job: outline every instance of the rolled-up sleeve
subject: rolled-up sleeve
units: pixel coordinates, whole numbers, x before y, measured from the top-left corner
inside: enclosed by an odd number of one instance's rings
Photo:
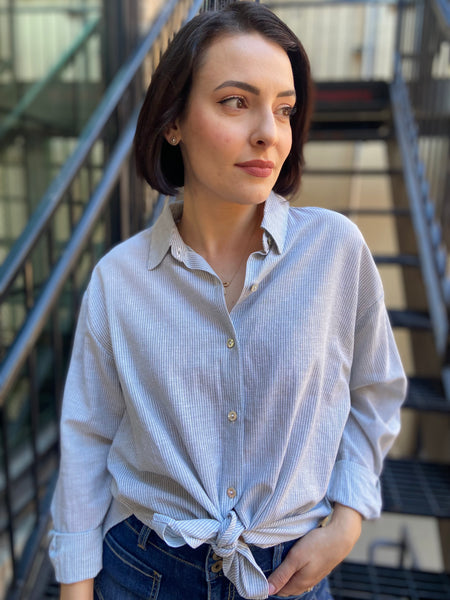
[[[107,459],[112,440],[123,416],[123,397],[111,350],[108,346],[108,334],[104,309],[101,305],[101,294],[93,290],[91,285],[84,297],[76,331],[73,351],[64,394],[61,423],[61,456],[59,477],[52,505],[53,529],[50,534],[50,556],[54,565],[57,580],[63,583],[71,583],[94,577],[102,567],[102,524],[111,502],[110,477],[107,468]],[[95,314],[95,331],[90,319],[90,314]]]
[[[350,382],[351,406],[347,422],[345,426],[327,494],[330,501],[340,503],[355,509],[367,520],[380,516],[382,502],[379,477],[382,469],[384,459],[400,430],[400,408],[406,393],[406,378],[403,370],[383,299],[382,298],[366,311],[356,322],[353,358]]]

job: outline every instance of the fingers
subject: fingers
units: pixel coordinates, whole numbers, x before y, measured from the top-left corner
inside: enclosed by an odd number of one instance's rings
[[[293,583],[296,587],[302,584],[301,570],[308,564],[303,558],[303,553],[301,547],[301,540],[294,545],[284,560],[280,565],[268,578],[269,588],[269,595],[275,595],[287,585]],[[308,586],[305,582],[304,587],[304,592]],[[294,592],[298,594],[302,592]]]

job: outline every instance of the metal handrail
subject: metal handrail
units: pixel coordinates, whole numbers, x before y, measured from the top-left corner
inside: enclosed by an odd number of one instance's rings
[[[423,94],[430,82],[437,85],[440,81],[432,74],[434,56],[441,42],[450,43],[450,5],[442,0],[417,0],[413,2],[401,0],[399,5],[400,11],[397,36],[397,52],[395,62],[395,75],[391,90],[394,121],[403,163],[404,177],[410,201],[412,218],[416,235],[436,347],[442,366],[442,377],[448,399],[450,395],[450,278],[447,271],[448,256],[450,251],[448,233],[450,226],[445,215],[436,209],[447,203],[449,198],[439,196],[447,189],[442,187],[434,198],[430,188],[429,172],[434,173],[437,167],[433,157],[422,151],[420,143],[421,139],[420,120],[433,119],[443,119],[450,123],[449,107],[437,111],[436,99]],[[423,27],[423,10],[428,10],[426,21],[429,27],[432,20],[434,36],[432,49],[421,44],[430,42],[421,34],[414,37],[408,32],[406,51],[403,45],[405,23],[411,23],[404,16],[407,10],[420,10],[416,17]],[[432,133],[423,133],[436,141],[449,135],[434,127]],[[447,150],[447,158],[441,161],[441,168],[447,170],[449,155]],[[404,75],[404,61],[407,67]],[[422,59],[429,61],[423,64]],[[444,171],[443,176],[449,177]]]
[[[446,29],[450,28],[450,5],[448,0],[434,0],[434,8],[440,11],[440,16],[439,23],[445,26]]]
[[[131,57],[119,71],[108,88],[103,99],[97,107],[82,133],[76,148],[44,195],[34,215],[12,248],[0,270],[0,302],[13,283],[15,278],[48,225],[51,218],[76,175],[80,169],[111,115],[142,64],[151,47],[157,39],[178,1],[172,0],[165,6],[148,34]],[[1,406],[16,376],[24,362],[42,327],[45,318],[50,312],[57,295],[52,287],[47,284],[35,306],[38,309],[30,311],[20,333],[0,366],[0,406]],[[203,2],[196,0],[188,13],[188,19],[197,13]],[[61,260],[67,260],[68,252],[73,250],[73,244],[71,240]],[[58,277],[53,273],[48,283],[55,282]],[[132,141],[128,134],[129,150]],[[52,306],[47,307],[48,300]],[[102,180],[106,180],[106,172]],[[62,289],[63,281],[58,289]],[[59,273],[58,267],[54,271]]]
[[[5,404],[8,394],[19,379],[21,368],[32,354],[60,298],[64,286],[74,274],[80,258],[93,239],[96,226],[103,220],[103,212],[109,208],[113,192],[117,189],[126,187],[130,176],[130,156],[139,107],[135,106],[112,149],[108,160],[102,169],[102,176],[74,229],[48,279],[42,286],[34,304],[27,314],[24,323],[0,365],[0,421],[4,429],[2,437],[7,485],[5,491],[6,508],[9,517],[10,545],[14,571],[14,588],[21,585],[17,578],[17,565],[14,546],[12,497],[9,489],[12,475],[8,473],[8,447],[6,441],[7,434],[4,420]],[[181,7],[183,19],[190,19],[196,14],[204,3],[200,0],[185,2],[173,0],[163,6],[150,31],[142,40],[130,58],[118,72],[82,133],[76,148],[42,199],[37,212],[17,242],[1,269],[1,286],[0,303],[14,282],[16,277],[30,258],[30,254],[52,223],[52,217],[63,202],[63,197],[69,193],[71,184],[85,163],[96,142],[104,135],[106,125],[121,107],[120,103],[126,93],[134,83],[148,55],[158,38],[165,35],[164,28],[174,16],[177,23],[177,7]]]
[[[40,95],[46,90],[49,85],[64,69],[74,58],[81,48],[84,47],[89,38],[98,31],[100,22],[100,16],[85,24],[84,29],[72,45],[60,58],[52,67],[45,76],[30,87],[19,102],[0,124],[0,140],[5,137],[6,133],[12,129],[17,123],[23,114],[36,99]]]
[[[0,368],[0,407],[4,401],[11,387],[22,367],[30,350],[34,345],[42,330],[53,308],[64,285],[77,262],[85,245],[91,234],[101,213],[109,198],[110,193],[120,176],[123,164],[131,151],[138,112],[137,108],[127,124],[114,149],[101,180],[87,206],[68,243],[62,256],[54,268],[39,297],[27,317],[25,323],[8,352]]]
[[[45,193],[32,217],[21,234],[12,247],[0,269],[0,303],[6,294],[30,253],[42,235],[70,186],[89,154],[94,144],[122,98],[125,92],[141,66],[150,49],[160,34],[166,22],[177,4],[179,0],[170,0],[165,5],[149,32],[144,38],[137,49],[127,62],[120,68],[106,91],[104,96],[81,133],[76,148],[64,165]],[[198,1],[194,4],[198,9],[202,2]]]

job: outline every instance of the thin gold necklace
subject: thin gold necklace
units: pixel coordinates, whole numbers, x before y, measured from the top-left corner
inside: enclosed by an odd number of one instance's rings
[[[222,284],[224,288],[228,288],[230,286],[241,267],[245,257],[245,253],[244,253],[240,262],[235,272],[231,278],[229,280],[225,281],[221,278]]]
[[[222,284],[224,288],[228,288],[232,283],[234,279],[239,271],[247,255],[246,251],[243,254],[238,266],[231,278],[228,280],[224,281],[222,277],[220,277]],[[246,247],[246,250],[250,247],[252,242],[252,239],[260,225],[261,224],[257,221],[254,229],[250,237],[250,240]]]

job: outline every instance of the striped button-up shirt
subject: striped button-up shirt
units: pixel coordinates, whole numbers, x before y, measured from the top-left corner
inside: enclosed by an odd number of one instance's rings
[[[156,224],[113,249],[97,265],[83,300],[65,392],[62,417],[62,454],[59,480],[53,503],[54,526],[50,551],[58,579],[67,583],[93,577],[101,568],[103,535],[111,527],[133,513],[172,546],[210,544],[223,561],[223,571],[245,598],[267,598],[268,582],[253,558],[249,544],[267,547],[305,535],[330,513],[333,501],[350,506],[367,518],[377,517],[381,507],[379,480],[383,459],[399,430],[399,409],[405,393],[405,378],[386,313],[381,282],[370,252],[355,225],[339,214],[316,208],[295,208],[273,193],[265,202],[262,249],[248,257],[243,293],[231,312],[227,310],[222,282],[206,261],[184,243],[175,224],[182,212],[182,203],[167,205]]]

